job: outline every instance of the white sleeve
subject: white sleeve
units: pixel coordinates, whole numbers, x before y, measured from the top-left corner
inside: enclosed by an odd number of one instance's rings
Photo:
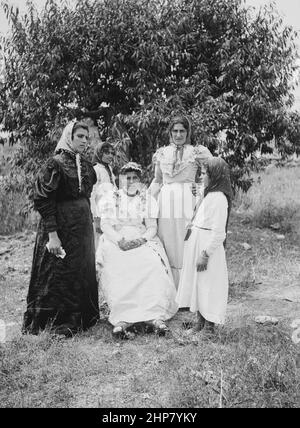
[[[122,239],[122,237],[114,228],[113,222],[111,220],[107,219],[101,219],[101,229],[107,239],[116,244]]]
[[[204,163],[210,158],[214,157],[213,156],[208,148],[202,145],[199,145],[194,147],[194,153],[195,161],[196,161],[198,165],[200,165]]]
[[[163,175],[160,167],[160,163],[158,161],[155,166],[155,173],[154,178],[149,188],[149,190],[150,194],[154,197],[157,197],[162,185],[163,181]]]
[[[148,240],[151,240],[156,236],[157,232],[157,220],[153,218],[149,218],[145,219],[146,232],[142,235],[142,238],[144,238]]]
[[[101,208],[100,204],[101,202],[101,198],[112,191],[114,190],[114,186],[108,178],[108,174],[105,170],[101,165],[97,165],[94,167],[97,177],[97,181],[93,188],[90,201],[91,201],[91,210],[94,217],[101,217],[101,212],[100,214]]]
[[[151,240],[156,236],[157,232],[157,220],[159,213],[159,208],[157,202],[155,198],[149,195],[147,195],[145,214],[144,220],[146,228],[146,232],[141,236],[147,240]]]
[[[105,178],[103,174],[102,169],[98,164],[94,168],[97,177],[97,181],[94,186],[92,192],[90,202],[91,200],[91,210],[94,218],[96,217],[100,217],[98,204],[103,193],[102,187],[105,180]]]
[[[222,245],[226,237],[225,231],[228,212],[228,204],[226,196],[223,194],[212,193],[211,194],[210,208],[212,212],[211,227],[212,230],[210,235],[211,235],[205,250],[210,257],[218,247]]]
[[[159,207],[157,202],[155,198],[152,196],[148,194],[146,197],[146,201],[145,212],[144,217],[150,219],[157,219],[159,216]]]

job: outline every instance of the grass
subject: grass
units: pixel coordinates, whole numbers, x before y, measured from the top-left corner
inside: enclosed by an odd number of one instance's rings
[[[299,226],[297,215],[278,217],[278,210],[282,209],[289,213],[298,205],[296,198],[300,182],[300,168],[275,169],[261,176],[248,195],[238,195],[230,222],[227,254],[230,284],[230,294],[227,324],[219,329],[213,340],[203,337],[188,337],[182,329],[182,321],[193,318],[187,313],[178,313],[170,324],[172,333],[163,339],[152,334],[140,334],[132,341],[119,341],[112,338],[111,328],[106,322],[107,312],[104,305],[101,310],[102,322],[87,332],[66,340],[61,340],[45,332],[37,337],[27,336],[19,337],[6,344],[0,344],[0,407],[124,407],[160,407],[263,408],[296,408],[300,406],[300,348],[291,339],[293,331],[289,324],[299,316],[299,304],[284,300],[284,292],[299,288],[300,270],[299,239],[295,237]],[[2,317],[11,321],[21,317],[25,306],[16,308],[26,295],[29,273],[24,273],[31,263],[33,244],[24,234],[24,241],[11,241],[13,251],[0,262],[0,312]],[[259,326],[254,321],[254,316],[264,314],[276,316],[281,320],[277,326]],[[274,208],[270,213],[268,222],[264,223],[265,213],[271,203]],[[269,228],[276,221],[280,222],[280,231]],[[285,233],[285,239],[280,240],[275,237],[279,233]],[[241,245],[246,242],[252,247],[247,250]]]
[[[295,362],[296,346],[292,344],[286,326],[262,328],[244,319],[240,328],[229,326],[221,328],[213,341],[200,339],[187,339],[178,331],[171,337],[162,339],[152,335],[139,337],[134,341],[118,343],[112,339],[108,328],[102,326],[92,333],[80,335],[69,341],[62,341],[45,333],[37,337],[24,337],[13,342],[8,346],[0,348],[1,358],[0,398],[2,407],[197,407],[298,407],[300,403],[299,388],[300,374]]]
[[[36,212],[32,211],[28,212],[24,212],[24,207],[25,209],[28,200],[25,191],[5,191],[1,186],[1,181],[0,183],[0,235],[7,235],[19,232],[25,229],[29,229],[31,230],[35,228],[37,224],[37,220],[38,216]]]
[[[250,324],[237,328],[225,327],[219,332],[219,336],[212,342],[206,343],[201,350],[193,353],[194,357],[191,363],[180,367],[175,383],[174,405],[180,407],[295,407],[299,404],[299,375],[295,362],[295,350],[291,345],[290,340],[284,329],[280,328],[264,329]]]
[[[239,192],[235,201],[235,205],[252,224],[259,227],[264,228],[277,225],[279,232],[287,233],[288,232],[299,232],[300,206],[299,186],[300,180],[300,166],[291,168],[274,167],[263,174],[254,174],[255,183],[250,189],[248,193]]]
[[[25,229],[32,229],[36,227],[37,223],[37,213],[33,212],[28,209],[29,204],[28,197],[24,189],[24,184],[26,180],[25,172],[21,173],[19,168],[18,174],[12,176],[10,175],[13,170],[10,162],[18,148],[18,144],[12,147],[7,144],[3,146],[0,145],[0,235],[7,235],[19,232]]]

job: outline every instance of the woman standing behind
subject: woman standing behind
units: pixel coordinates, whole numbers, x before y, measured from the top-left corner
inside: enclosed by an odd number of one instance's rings
[[[195,199],[192,193],[192,189],[199,166],[212,156],[209,150],[202,145],[194,146],[190,145],[191,133],[191,125],[187,117],[183,116],[175,116],[171,121],[169,127],[169,132],[170,144],[157,150],[153,158],[155,166],[155,177],[150,187],[151,194],[155,196],[159,193],[159,203],[160,211],[158,223],[158,235],[164,245],[171,266],[175,284],[177,289],[179,282],[180,274],[182,266],[184,239],[186,231],[186,227],[192,216],[195,203]]]
[[[176,300],[180,307],[189,307],[191,312],[197,312],[198,320],[194,330],[199,331],[203,329],[213,332],[215,323],[224,325],[228,294],[228,275],[224,247],[229,216],[231,207],[232,193],[229,168],[225,161],[219,157],[208,160],[204,179],[205,185],[204,198],[192,220],[191,227],[187,232],[184,250],[183,268]]]
[[[100,235],[100,216],[98,211],[98,207],[100,199],[107,191],[111,191],[116,187],[116,183],[112,168],[112,164],[114,159],[115,153],[113,146],[109,143],[101,143],[96,146],[93,159],[94,168],[97,176],[97,181],[93,189],[91,196],[91,209],[93,216],[94,220],[95,236],[95,248],[97,248],[98,242]]]
[[[23,332],[35,334],[49,326],[54,333],[70,336],[82,329],[87,329],[96,323],[99,317],[98,294],[95,266],[95,253],[92,218],[89,199],[96,177],[92,164],[83,158],[82,154],[86,147],[88,139],[88,127],[83,123],[71,121],[65,128],[55,151],[55,156],[49,160],[41,170],[38,175],[34,191],[34,205],[41,215],[34,251],[32,268],[27,301],[27,310],[24,316]]]

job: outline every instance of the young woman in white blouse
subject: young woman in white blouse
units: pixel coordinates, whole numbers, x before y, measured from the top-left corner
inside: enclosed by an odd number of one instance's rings
[[[206,166],[206,173],[204,177],[204,198],[198,208],[197,206],[185,239],[183,266],[176,300],[180,307],[189,307],[191,312],[197,312],[197,323],[193,330],[198,332],[204,328],[204,331],[213,332],[215,324],[224,324],[228,297],[228,276],[224,245],[232,198],[232,192],[229,167],[223,159],[216,157],[208,160]]]
[[[185,116],[179,115],[172,118],[169,125],[169,145],[159,148],[154,155],[153,160],[155,167],[155,177],[150,187],[150,191],[153,196],[158,197],[158,201],[160,209],[158,223],[158,235],[164,245],[171,267],[176,288],[178,288],[179,280],[182,266],[184,237],[186,227],[192,216],[195,203],[195,198],[192,193],[192,189],[195,183],[198,169],[208,159],[213,157],[208,148],[200,144],[194,146],[191,144],[192,128],[189,119]]]

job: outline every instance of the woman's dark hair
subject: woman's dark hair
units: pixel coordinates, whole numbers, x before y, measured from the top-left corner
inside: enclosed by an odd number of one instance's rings
[[[132,168],[127,168],[129,169],[123,169],[121,172],[122,175],[124,175],[128,173],[133,172],[137,174],[140,180],[142,177],[142,171]]]
[[[173,129],[176,124],[182,124],[185,129],[186,129],[187,133],[187,143],[190,143],[192,136],[192,127],[189,118],[183,115],[177,115],[172,118],[171,119],[169,124],[168,131],[169,136],[171,136],[171,133]]]
[[[101,143],[96,146],[94,150],[93,161],[92,159],[93,164],[100,163],[102,162],[102,158],[103,154],[109,152],[107,151],[111,150],[115,151],[114,146],[113,148],[112,144],[105,142],[106,143]]]
[[[82,122],[75,122],[75,123],[72,129],[72,133],[71,137],[73,141],[73,139],[74,135],[76,131],[76,130],[81,129],[83,129],[87,131],[88,132],[89,132],[89,128],[88,125]]]
[[[189,134],[191,125],[187,117],[182,115],[175,115],[171,120],[169,126],[169,132],[171,132],[174,126],[179,123],[182,124]]]

